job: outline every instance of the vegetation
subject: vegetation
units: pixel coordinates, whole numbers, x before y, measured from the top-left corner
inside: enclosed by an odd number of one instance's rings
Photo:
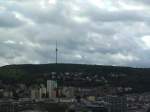
[[[150,91],[149,84],[150,86],[150,69],[148,68],[137,68],[125,67],[113,66],[93,65],[70,64],[69,64],[42,64],[38,65],[12,65],[4,66],[0,68],[0,80],[7,84],[24,83],[28,85],[30,85],[34,83],[42,83],[46,82],[46,80],[51,78],[53,72],[56,72],[58,75],[63,74],[64,76],[59,77],[60,81],[59,82],[64,84],[65,85],[84,86],[82,85],[91,86],[89,85],[96,86],[100,86],[101,84],[100,82],[96,84],[95,80],[85,81],[81,81],[81,78],[87,78],[87,76],[93,78],[97,73],[98,77],[95,78],[98,79],[102,80],[102,77],[106,80],[108,85],[115,86],[131,87],[135,89],[133,90],[136,92],[142,91],[140,92],[146,91]],[[70,79],[65,79],[64,81],[65,73],[69,73],[73,74]],[[80,79],[78,76],[78,79],[74,80],[75,77],[74,74],[78,74],[76,73],[80,73]]]

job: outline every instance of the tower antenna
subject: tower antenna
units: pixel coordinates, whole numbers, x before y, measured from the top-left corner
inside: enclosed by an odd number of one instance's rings
[[[58,62],[58,49],[57,40],[56,43],[56,65]]]
[[[58,99],[58,103],[60,99],[59,98],[59,87],[58,80],[59,82],[58,75],[58,70],[56,70],[56,74],[57,80],[56,78],[57,82],[56,92],[56,96]],[[57,67],[58,61],[58,45],[57,44],[58,44],[56,39],[56,67]],[[57,68],[57,69],[58,69],[59,68]]]

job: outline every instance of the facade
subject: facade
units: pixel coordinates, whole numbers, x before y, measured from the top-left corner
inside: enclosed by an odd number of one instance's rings
[[[39,90],[41,98],[46,98],[47,93],[47,89],[46,89],[45,85],[41,84]]]
[[[106,100],[104,101],[110,104],[110,108],[111,112],[127,112],[127,100],[126,96],[106,96],[104,100]]]
[[[72,98],[76,95],[74,95],[75,91],[74,87],[63,87],[62,92],[63,95],[68,98]]]
[[[6,91],[3,91],[3,97],[8,98],[12,98],[13,96],[13,92],[8,90],[4,90]]]
[[[70,105],[70,106],[67,112],[109,112],[109,111],[106,107],[98,105],[92,105],[82,104],[78,103],[80,104],[74,104]]]
[[[51,98],[56,98],[56,94],[58,93],[56,93],[57,85],[57,81],[51,80],[47,80],[47,89],[48,97]]]
[[[31,88],[31,98],[34,99],[41,99],[46,97],[47,92],[46,88],[42,83],[39,87],[35,87]]]
[[[40,96],[39,88],[35,88],[31,89],[31,98],[34,99],[41,99],[41,94]]]

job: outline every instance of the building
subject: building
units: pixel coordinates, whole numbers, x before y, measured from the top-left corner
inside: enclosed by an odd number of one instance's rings
[[[109,112],[109,111],[106,107],[98,105],[88,104],[81,104],[83,103],[79,104],[81,103],[77,104],[79,103],[75,104],[70,105],[70,106],[67,112]]]
[[[127,112],[127,100],[126,96],[113,96],[109,95],[111,96],[107,96],[104,98],[105,102],[109,103],[110,104],[110,108],[111,112]]]
[[[41,98],[46,98],[47,92],[47,90],[44,84],[41,84],[39,89],[39,93]]]
[[[3,97],[6,98],[12,98],[13,96],[13,92],[9,90],[4,90],[3,93]]]
[[[63,87],[62,92],[63,95],[68,98],[72,98],[76,95],[74,95],[75,91],[74,87]]]
[[[57,81],[51,80],[47,80],[47,90],[48,96],[51,100],[51,98],[56,98],[57,94],[56,96],[57,92]]]
[[[14,102],[8,102],[10,101],[7,102],[6,100],[5,102],[1,102],[0,105],[0,112],[18,112],[18,104]]]
[[[41,95],[40,94],[39,88],[32,88],[31,91],[31,98],[34,99],[41,99]]]
[[[34,99],[39,99],[46,98],[47,91],[45,85],[44,84],[40,84],[40,86],[37,86],[37,85],[33,87],[32,87],[30,91],[31,91],[31,98]]]

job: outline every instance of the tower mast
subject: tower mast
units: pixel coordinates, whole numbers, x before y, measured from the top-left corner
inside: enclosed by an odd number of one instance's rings
[[[58,49],[57,40],[56,42],[56,63],[57,65],[58,57]]]
[[[58,67],[56,70],[56,74],[57,80],[56,78],[57,82],[56,95],[57,99],[58,97],[58,103],[59,101],[59,88],[58,79],[59,81],[58,76],[58,69],[57,71]],[[58,44],[56,39],[56,67],[57,67],[58,61],[58,45],[57,44]]]

